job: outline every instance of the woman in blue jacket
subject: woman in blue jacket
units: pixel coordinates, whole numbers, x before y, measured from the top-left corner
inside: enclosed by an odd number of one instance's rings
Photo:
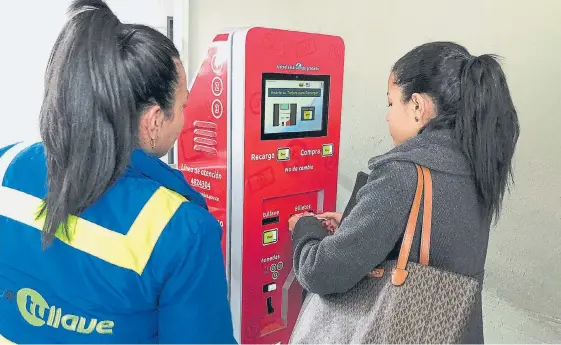
[[[187,184],[181,173],[170,168],[158,159],[171,148],[183,126],[182,110],[188,97],[185,74],[178,52],[170,40],[154,29],[142,25],[122,24],[102,0],[78,0],[71,5],[69,20],[56,41],[46,72],[45,96],[40,115],[41,143],[11,145],[0,150],[0,342],[35,343],[235,343],[227,297],[227,285],[221,249],[221,228],[207,210],[204,198]]]

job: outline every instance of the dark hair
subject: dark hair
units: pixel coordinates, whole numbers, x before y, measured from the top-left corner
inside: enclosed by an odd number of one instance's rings
[[[474,176],[479,196],[489,221],[499,218],[503,199],[505,192],[513,181],[512,174],[512,159],[520,131],[517,114],[511,98],[505,75],[495,55],[472,56],[463,46],[450,42],[433,42],[417,47],[398,60],[392,70],[396,84],[402,89],[404,103],[411,99],[413,93],[426,94],[434,101],[436,109],[436,117],[431,120],[423,130],[452,129],[457,143],[469,160]]]
[[[158,104],[169,117],[178,81],[178,73],[174,59],[178,58],[179,54],[172,41],[158,31],[146,26],[121,23],[107,5],[102,0],[76,0],[69,7],[69,19],[54,45],[46,72],[45,83],[45,94],[40,115],[40,132],[46,150],[48,174],[47,178],[48,190],[39,216],[46,216],[43,232],[43,246],[50,244],[60,226],[67,236],[67,223],[69,215],[78,215],[95,201],[121,176],[129,162],[132,151],[138,144],[138,130],[140,115],[147,107]]]

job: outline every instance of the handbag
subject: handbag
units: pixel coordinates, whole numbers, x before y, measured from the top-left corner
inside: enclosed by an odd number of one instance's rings
[[[430,242],[432,211],[432,179],[429,169],[417,165],[417,187],[397,260],[386,260],[347,292],[323,296],[311,293],[306,298],[290,339],[289,344],[321,344],[424,343],[456,343],[460,342],[472,314],[480,284],[476,279],[429,266]],[[422,196],[423,196],[423,211],[420,256],[419,263],[408,262],[416,228]]]

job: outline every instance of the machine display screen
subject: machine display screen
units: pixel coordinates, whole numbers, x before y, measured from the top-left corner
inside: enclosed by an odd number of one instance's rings
[[[261,111],[262,115],[261,132],[261,140],[267,140],[323,136],[327,135],[328,108],[329,98],[329,76],[284,74],[274,74],[263,74]]]

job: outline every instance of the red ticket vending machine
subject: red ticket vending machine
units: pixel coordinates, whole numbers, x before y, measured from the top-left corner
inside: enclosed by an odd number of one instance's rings
[[[287,221],[292,214],[308,211],[318,212],[335,209],[338,169],[344,58],[344,43],[340,37],[318,34],[262,28],[248,28],[217,35],[209,49],[191,88],[185,112],[185,127],[178,141],[178,168],[183,171],[188,181],[206,197],[211,213],[218,219],[224,230],[223,245],[229,284],[229,294],[236,338],[241,343],[284,343],[288,341],[302,305],[301,288],[294,276],[291,238]]]

